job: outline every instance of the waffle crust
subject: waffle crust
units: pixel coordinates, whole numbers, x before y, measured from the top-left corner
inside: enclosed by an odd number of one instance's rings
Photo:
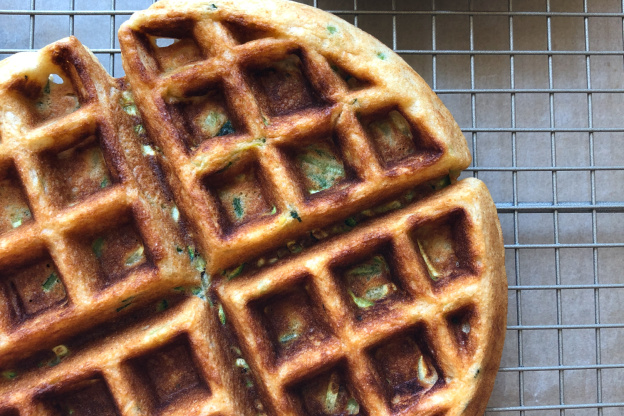
[[[329,13],[288,1],[161,1],[122,24],[119,34],[126,77],[114,80],[76,38],[63,39],[36,52],[19,54],[0,62],[0,416],[29,415],[432,415],[482,415],[499,366],[505,332],[507,300],[503,242],[495,206],[484,184],[476,179],[456,180],[471,161],[465,140],[452,116],[426,84],[399,56],[373,38]]]

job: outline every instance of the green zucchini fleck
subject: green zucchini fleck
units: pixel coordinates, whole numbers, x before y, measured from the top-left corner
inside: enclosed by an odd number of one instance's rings
[[[329,25],[327,27],[328,32],[333,35],[334,34],[337,32],[337,28],[335,26]]]
[[[46,293],[50,292],[59,281],[57,274],[53,272],[48,277],[42,285],[42,290]]]
[[[105,245],[105,241],[103,237],[99,237],[92,242],[92,250],[96,257],[96,258],[100,259],[101,258],[103,249]]]
[[[289,332],[279,337],[279,341],[281,344],[285,344],[298,338],[299,336],[299,334],[295,332]]]
[[[218,137],[228,135],[236,132],[230,120],[227,120],[221,127],[219,131],[217,133],[215,137]]]
[[[359,414],[360,407],[358,402],[353,398],[350,398],[347,403],[346,407],[346,411],[348,415],[355,415]]]
[[[8,380],[12,380],[18,377],[18,373],[16,371],[10,370],[5,370],[7,371],[3,371],[2,374],[3,378],[7,379]]]
[[[427,267],[428,272],[431,279],[435,281],[439,280],[442,275],[435,267],[429,258],[420,240],[417,240],[417,244],[422,257]]]
[[[138,135],[142,135],[146,133],[144,126],[141,124],[139,124],[134,127],[134,132]]]
[[[141,262],[144,258],[144,248],[142,244],[140,247],[139,247],[128,256],[125,262],[125,266],[130,267],[134,266]]]
[[[297,211],[296,210],[292,210],[291,209],[290,214],[292,218],[297,220],[298,222],[302,222],[302,220],[299,215]]]
[[[165,299],[164,299],[160,301],[157,306],[157,311],[160,312],[167,310],[169,308],[169,304],[167,300]]]
[[[226,315],[222,305],[220,304],[219,303],[218,310],[218,315],[220,322],[222,325],[226,325]]]
[[[244,215],[244,211],[241,198],[240,197],[236,197],[234,198],[233,199],[233,208],[237,219],[241,219]]]
[[[358,297],[350,290],[348,292],[351,297],[356,305],[360,308],[364,309],[372,306],[376,303],[372,301],[367,299]]]
[[[357,224],[357,222],[355,218],[354,217],[350,217],[345,220],[345,224],[350,227],[355,227]]]
[[[228,281],[233,279],[239,276],[243,271],[245,267],[246,263],[241,263],[238,267],[233,270],[229,272],[224,271],[223,274],[228,277],[227,278]]]

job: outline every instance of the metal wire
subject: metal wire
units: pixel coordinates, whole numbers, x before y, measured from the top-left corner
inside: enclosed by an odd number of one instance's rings
[[[601,274],[601,262],[613,261],[624,252],[624,238],[604,240],[600,223],[624,212],[624,199],[615,184],[606,184],[596,175],[624,173],[624,161],[605,165],[597,162],[597,154],[615,151],[616,138],[598,141],[598,135],[611,137],[624,132],[624,123],[606,126],[595,122],[597,94],[624,94],[624,83],[612,81],[594,87],[592,79],[595,60],[607,57],[624,58],[624,52],[618,48],[591,49],[590,26],[592,19],[618,19],[621,35],[624,18],[624,5],[583,0],[582,11],[574,10],[570,1],[567,11],[555,10],[550,0],[545,0],[545,10],[515,10],[522,2],[507,0],[507,10],[484,11],[476,4],[484,2],[466,0],[467,6],[459,10],[441,9],[450,2],[442,0],[419,1],[393,0],[383,2],[374,0],[353,0],[352,5],[343,9],[345,1],[321,0],[301,1],[342,16],[360,26],[372,17],[389,18],[392,33],[387,42],[397,52],[407,58],[430,58],[429,64],[415,69],[430,72],[430,85],[446,101],[467,97],[471,111],[462,126],[472,151],[473,163],[466,174],[487,180],[486,175],[506,175],[511,179],[500,189],[510,196],[495,201],[504,224],[508,267],[510,311],[504,358],[487,414],[566,414],[583,415],[624,414],[624,387],[614,394],[612,385],[619,382],[617,370],[624,370],[624,356],[604,340],[607,333],[624,328],[624,316],[617,322],[602,320],[601,316],[612,314],[613,310],[604,308],[604,295],[610,291],[624,290],[624,281],[610,281]],[[91,48],[114,76],[122,76],[119,48],[115,40],[118,24],[135,10],[116,10],[124,0],[110,0],[109,10],[75,10],[76,0],[66,0],[63,10],[50,10],[39,4],[45,0],[30,0],[30,9],[23,9],[23,3],[15,2],[18,8],[0,10],[0,18],[29,18],[28,39],[21,43],[0,39],[0,54],[6,55],[34,49],[35,45],[50,43],[54,38],[37,38],[36,26],[41,18],[64,16],[68,18],[68,34],[75,34],[77,18],[108,16],[110,40],[106,48]],[[586,100],[586,126],[562,126],[557,121],[559,94],[573,94]],[[479,121],[479,98],[509,96],[509,122],[505,125],[484,126]],[[548,96],[547,123],[527,126],[519,122],[520,99],[525,93]],[[505,18],[509,28],[509,33],[496,32],[491,35],[508,39],[508,47],[496,49],[479,48],[476,39],[481,18]],[[509,66],[508,86],[482,86],[477,80],[477,70],[484,70],[479,60],[485,57],[506,58]],[[533,45],[536,49],[517,49],[520,19],[541,17],[546,25],[546,45]],[[584,60],[585,85],[566,88],[558,85],[555,60],[566,57]],[[431,19],[430,47],[406,49],[402,29],[406,19]],[[554,48],[554,20],[572,18],[583,34],[583,48]],[[519,59],[546,59],[547,85],[529,87],[518,85]],[[558,159],[565,150],[558,141],[570,134],[583,135],[587,140],[587,161],[559,164]],[[467,48],[444,47],[441,40],[448,29],[443,20],[450,18],[468,19]],[[469,67],[468,86],[460,88],[444,86],[441,77],[448,72],[448,58],[467,58]],[[593,320],[575,321],[565,300],[568,294],[577,291],[591,292],[592,298],[588,305],[594,314]],[[525,197],[526,174],[549,175],[550,198],[547,203]],[[554,317],[551,322],[535,322],[527,305],[535,294],[552,294]],[[562,226],[565,216],[580,213],[589,214],[591,226],[578,241],[567,241]],[[568,331],[590,331],[593,349],[582,352],[592,357],[581,363],[568,360],[568,352],[578,347],[567,339]],[[523,161],[522,136],[527,135],[547,135],[546,159]],[[538,363],[535,359],[536,334],[555,334],[553,363]],[[575,265],[568,253],[571,249],[591,253],[591,270],[571,283],[568,270]],[[508,139],[509,159],[492,159],[488,146],[482,142],[486,134]],[[587,174],[587,183],[569,198],[560,198],[560,191],[565,189],[564,174]],[[595,394],[588,395],[585,388],[582,402],[574,394],[574,379],[568,377],[571,372],[584,372],[595,387]],[[538,266],[547,269],[548,283],[535,283],[530,272]],[[526,253],[545,253],[537,266],[527,267],[524,258]],[[543,215],[550,215],[551,231],[535,230],[533,223],[542,224]],[[609,199],[601,198],[597,188],[606,186],[618,197]],[[416,4],[431,10],[400,10]],[[590,11],[597,3],[603,5],[600,11]],[[589,196],[579,190],[588,184]],[[554,374],[553,381],[546,381],[548,374]],[[621,115],[623,108],[613,108]]]

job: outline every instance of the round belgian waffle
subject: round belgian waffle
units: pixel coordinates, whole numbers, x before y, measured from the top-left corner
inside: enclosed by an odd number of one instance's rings
[[[403,60],[376,40],[334,16],[287,1],[164,1],[134,15],[119,31],[126,78],[113,80],[75,38],[60,41],[34,53],[17,55],[0,63],[0,415],[179,414],[230,415],[396,415],[482,414],[493,385],[504,339],[506,297],[502,239],[494,205],[484,185],[473,178],[454,183],[470,159],[463,135],[441,102]]]

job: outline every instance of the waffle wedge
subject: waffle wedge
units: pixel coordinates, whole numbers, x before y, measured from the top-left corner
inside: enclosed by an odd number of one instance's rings
[[[119,31],[126,78],[112,79],[75,37],[59,41],[35,53],[19,54],[0,63],[0,415],[141,415],[164,414],[242,415],[482,415],[496,375],[504,337],[507,299],[502,240],[495,207],[484,185],[476,179],[455,180],[471,160],[464,137],[451,116],[428,86],[396,54],[368,35],[328,13],[287,1],[163,1],[133,16]]]

